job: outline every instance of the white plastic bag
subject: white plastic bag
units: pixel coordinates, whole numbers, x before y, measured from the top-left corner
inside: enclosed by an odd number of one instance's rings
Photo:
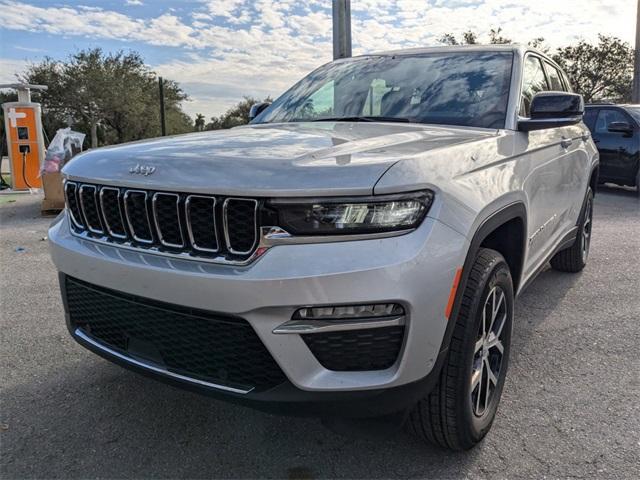
[[[76,154],[82,151],[82,146],[86,135],[79,132],[73,131],[69,128],[59,129],[48,147],[41,173],[53,173],[57,172]]]

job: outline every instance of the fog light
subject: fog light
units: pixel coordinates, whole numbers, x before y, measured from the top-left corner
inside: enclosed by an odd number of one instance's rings
[[[293,315],[293,319],[316,320],[329,320],[371,318],[397,316],[404,315],[404,310],[402,306],[394,303],[387,303],[385,304],[353,305],[343,306],[308,307],[297,310]]]

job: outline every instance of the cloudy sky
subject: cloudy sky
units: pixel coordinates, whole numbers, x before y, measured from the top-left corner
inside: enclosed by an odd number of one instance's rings
[[[12,81],[25,64],[49,56],[61,59],[80,49],[99,46],[108,51],[133,49],[141,52],[149,65],[161,75],[178,81],[192,99],[183,106],[189,114],[204,113],[207,117],[220,113],[246,95],[258,97],[278,95],[307,72],[331,59],[331,0],[83,0],[79,1],[35,0],[0,0],[0,83]],[[617,36],[632,44],[634,38],[635,0],[352,0],[354,54],[401,47],[437,44],[442,34],[448,32],[459,34],[470,29],[483,34],[491,28],[502,27],[504,35],[523,43],[541,35],[551,47],[569,44],[580,39],[596,40],[598,32]]]

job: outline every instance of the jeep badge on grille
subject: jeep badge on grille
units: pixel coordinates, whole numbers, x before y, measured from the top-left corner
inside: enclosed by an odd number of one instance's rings
[[[154,173],[156,169],[156,167],[138,164],[135,165],[137,166],[129,168],[129,173],[132,174],[138,174],[146,176],[150,175]]]

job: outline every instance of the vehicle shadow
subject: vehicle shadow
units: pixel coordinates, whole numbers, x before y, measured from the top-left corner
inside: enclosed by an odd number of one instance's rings
[[[329,431],[316,419],[275,416],[232,405],[170,387],[119,368],[82,350],[76,360],[58,368],[49,368],[48,380],[44,382],[25,381],[21,386],[3,391],[3,420],[8,428],[2,432],[3,454],[2,469],[7,478],[258,478],[316,478],[335,477],[362,478],[386,478],[398,476],[421,476],[428,472],[438,477],[463,477],[483,448],[467,453],[452,453],[426,446],[402,432],[380,435],[374,432],[368,437],[340,436]]]

